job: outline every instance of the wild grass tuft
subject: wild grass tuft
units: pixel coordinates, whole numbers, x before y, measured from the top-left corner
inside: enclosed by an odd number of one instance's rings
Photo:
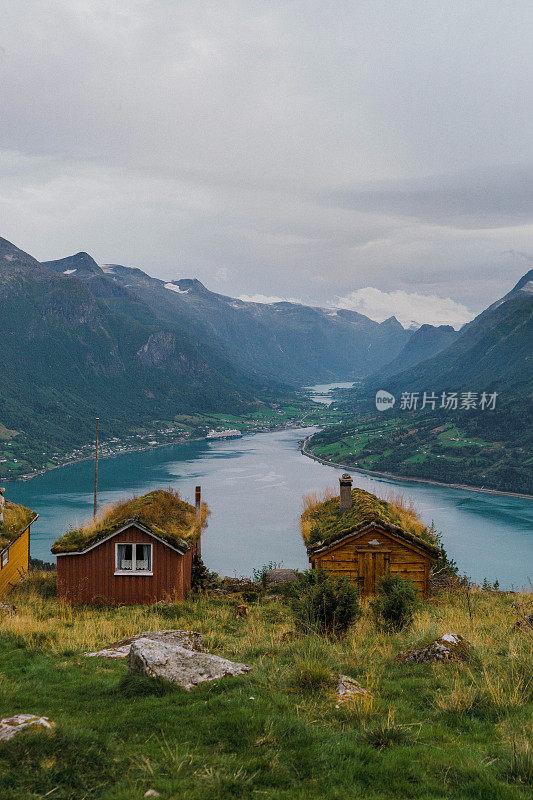
[[[324,502],[332,500],[337,496],[334,487],[327,487],[321,492],[315,491],[302,495],[302,514],[300,520],[300,526],[303,539],[306,544],[310,542],[310,534],[314,524],[313,515]]]
[[[510,754],[508,771],[511,778],[527,785],[533,785],[533,746],[531,734],[525,735],[513,736],[510,743]]]
[[[332,688],[334,684],[334,677],[329,669],[322,663],[315,660],[307,659],[302,659],[295,662],[292,680],[292,686],[297,690],[304,693],[315,694]]]
[[[409,742],[413,737],[413,727],[395,722],[395,712],[390,709],[385,720],[363,729],[360,735],[361,740],[373,747],[379,750],[393,746]]]

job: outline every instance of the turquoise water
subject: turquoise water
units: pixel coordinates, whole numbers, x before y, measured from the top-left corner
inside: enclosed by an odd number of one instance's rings
[[[332,389],[340,388],[345,389],[352,388],[354,384],[353,382],[336,382],[338,383],[320,384],[304,387],[305,389],[309,390],[311,400],[330,406],[333,401],[333,397],[331,393]]]
[[[250,575],[255,568],[272,561],[287,567],[306,568],[307,559],[298,528],[302,493],[338,485],[339,470],[318,463],[301,455],[297,443],[311,433],[312,428],[251,435],[237,440],[191,442],[103,459],[99,467],[100,505],[134,493],[141,494],[154,488],[176,487],[188,500],[193,500],[195,485],[199,484],[212,512],[202,545],[204,559],[209,567],[222,575]],[[523,499],[371,477],[353,472],[355,485],[383,495],[393,490],[413,499],[424,520],[443,532],[445,546],[464,571],[475,579],[499,580],[502,587],[521,588],[533,580],[533,502]],[[31,555],[51,561],[50,546],[70,525],[83,520],[92,514],[93,463],[85,462],[57,469],[24,482],[7,483],[6,497],[35,509],[41,516],[32,528]]]

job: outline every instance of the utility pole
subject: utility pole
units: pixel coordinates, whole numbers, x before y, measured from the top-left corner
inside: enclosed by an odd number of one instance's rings
[[[201,525],[201,486],[196,486],[195,491],[195,502],[196,520],[199,525]],[[201,526],[200,531],[197,543],[197,554],[198,558],[201,558]]]
[[[96,432],[95,455],[95,465],[94,488],[94,507],[93,516],[96,517],[97,511],[97,491],[98,469],[98,444],[99,422],[99,418],[96,418]]]

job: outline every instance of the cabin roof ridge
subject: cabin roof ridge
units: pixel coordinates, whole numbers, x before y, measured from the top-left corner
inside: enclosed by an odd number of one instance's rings
[[[324,541],[308,546],[307,551],[308,555],[312,555],[329,550],[331,547],[336,546],[352,537],[373,529],[382,529],[386,533],[391,533],[436,557],[440,554],[439,548],[404,529],[387,521],[378,518],[377,519],[351,526],[341,531],[334,537],[325,542]]]

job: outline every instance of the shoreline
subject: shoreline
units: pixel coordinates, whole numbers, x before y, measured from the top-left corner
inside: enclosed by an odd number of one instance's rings
[[[312,436],[306,438],[301,445],[300,450],[303,455],[327,466],[336,467],[367,475],[382,477],[404,482],[412,482],[445,487],[452,489],[470,491],[482,493],[512,497],[528,500],[533,500],[533,495],[479,487],[463,484],[453,484],[437,481],[433,479],[426,479],[415,477],[403,476],[395,474],[346,465],[338,462],[332,462],[315,455],[305,448]]]
[[[157,449],[163,447],[170,447],[183,444],[190,442],[209,441],[214,440],[208,440],[204,437],[185,438],[171,442],[163,442],[156,444],[129,448],[117,453],[113,453],[99,454],[98,459],[100,460],[119,457],[127,454]],[[10,478],[3,477],[2,481],[6,483],[28,481],[52,471],[76,464],[94,460],[94,455],[90,455],[74,459],[46,468],[40,469],[32,474],[28,475]],[[248,431],[240,437],[235,437],[235,439],[250,435],[255,435],[259,433],[266,433],[275,432],[280,430],[304,428],[313,426],[295,424],[293,425],[279,425],[268,430],[256,430]]]

